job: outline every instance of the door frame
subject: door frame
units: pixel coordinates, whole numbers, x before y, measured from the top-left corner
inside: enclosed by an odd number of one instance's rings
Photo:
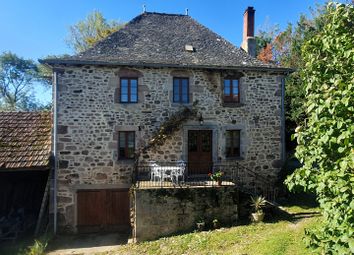
[[[123,192],[127,193],[128,197],[128,214],[129,224],[125,225],[112,225],[105,222],[105,224],[100,226],[96,225],[90,226],[85,226],[83,227],[88,227],[93,229],[97,226],[99,228],[98,232],[112,232],[112,227],[121,227],[121,229],[131,229],[131,223],[130,225],[131,220],[130,217],[131,203],[131,199],[129,189],[119,188],[111,188],[107,189],[85,189],[77,190],[76,195],[75,193],[76,199],[76,223],[75,227],[77,232],[79,231],[78,218],[78,206],[79,206],[77,202],[78,200],[78,193],[81,192],[91,192],[89,191],[98,192],[105,192],[105,198],[104,203],[105,201],[105,206],[103,207],[107,206],[107,195],[107,191],[114,191]],[[97,232],[96,230],[92,231],[88,229],[87,233],[93,232]],[[118,230],[114,230],[115,233]],[[81,233],[85,233],[87,231],[85,231]],[[104,220],[107,221],[107,218]],[[103,229],[100,228],[103,226]],[[107,209],[109,208],[104,208]]]
[[[203,125],[191,123],[183,126],[183,142],[182,159],[188,163],[188,131],[191,130],[211,130],[212,132],[212,162],[216,162],[218,158],[218,131],[217,133],[218,128],[217,125],[208,123],[204,123]]]
[[[74,224],[73,222],[74,233],[78,233],[78,208],[77,193],[78,191],[101,190],[128,190],[131,188],[131,184],[77,184],[72,186],[70,190],[72,191],[74,198],[73,208],[74,210],[73,214],[74,220],[73,218]],[[130,201],[130,207],[129,205],[130,209],[132,205],[132,201]]]
[[[193,176],[201,176],[209,174],[213,168],[213,149],[212,136],[213,132],[209,128],[208,130],[204,129],[200,130],[188,130],[188,158],[187,165],[188,175]],[[197,140],[196,141],[197,151],[191,152],[189,146],[192,132],[196,135]],[[204,152],[202,148],[203,148],[202,141],[203,136],[208,136],[209,142],[210,150]]]

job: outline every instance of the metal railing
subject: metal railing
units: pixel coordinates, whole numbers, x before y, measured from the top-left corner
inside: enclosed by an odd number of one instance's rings
[[[209,175],[213,173],[213,163],[204,163],[200,164],[180,161],[174,162],[151,162],[139,163],[135,168],[135,177],[133,181],[138,188],[148,188],[159,187],[163,188],[172,187],[182,187],[205,186],[220,186],[219,182],[211,179]],[[229,176],[224,175],[222,179],[221,185],[236,185]]]
[[[253,170],[242,165],[238,162],[185,162],[181,161],[171,162],[157,162],[151,161],[149,162],[139,162],[135,167],[135,173],[133,179],[135,186],[139,188],[163,188],[203,186],[218,186],[221,184],[217,181],[210,178],[210,174],[215,173],[219,171],[223,172],[222,181],[221,185],[235,185],[242,191],[254,196],[259,195],[265,196],[270,201],[274,201],[277,195],[277,190],[274,186],[274,182],[271,181],[266,177]]]

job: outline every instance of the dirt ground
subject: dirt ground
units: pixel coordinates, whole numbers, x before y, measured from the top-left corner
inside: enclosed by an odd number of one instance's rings
[[[89,234],[73,235],[57,236],[49,243],[47,251],[48,251],[47,255],[74,255],[93,254],[113,250],[119,246],[128,242],[129,234],[115,234]]]

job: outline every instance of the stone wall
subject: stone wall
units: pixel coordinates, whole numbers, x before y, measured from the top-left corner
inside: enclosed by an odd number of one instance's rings
[[[190,77],[190,107],[197,99],[198,116],[202,115],[204,120],[203,127],[199,123],[198,118],[187,121],[180,130],[162,146],[141,156],[141,160],[173,161],[181,159],[187,160],[187,139],[188,129],[213,129],[213,161],[232,162],[225,158],[225,130],[230,129],[241,129],[241,157],[237,161],[271,180],[275,180],[281,165],[281,76],[266,72],[255,72],[243,71],[240,86],[241,104],[231,106],[223,106],[222,95],[222,78],[234,74],[228,71],[216,70],[190,70],[166,68],[140,68],[134,69],[124,68],[83,66],[79,67],[59,67],[58,76],[58,156],[59,162],[58,177],[58,202],[59,226],[70,231],[75,230],[75,198],[76,190],[85,189],[130,187],[134,162],[130,160],[119,160],[117,135],[118,131],[136,131],[136,148],[142,147],[160,125],[183,106],[172,102],[172,82],[174,76]],[[139,98],[138,103],[128,104],[119,104],[119,87],[120,77],[138,77]]]
[[[236,224],[238,219],[238,191],[234,186],[224,187],[198,187],[181,189],[135,189],[132,194],[135,198],[135,202],[132,215],[134,215],[133,224],[133,239],[138,242],[148,240],[150,240],[180,232],[196,230],[196,222],[203,219],[208,227],[212,226],[212,222],[215,218],[219,221],[221,226]]]

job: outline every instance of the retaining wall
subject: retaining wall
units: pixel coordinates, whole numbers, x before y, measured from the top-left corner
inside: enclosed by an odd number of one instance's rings
[[[148,240],[150,240],[180,232],[191,231],[196,228],[196,222],[201,219],[205,221],[207,225],[211,225],[213,220],[217,219],[221,225],[227,225],[236,224],[238,219],[238,192],[235,186],[222,186],[220,187],[200,187],[186,188],[142,189],[134,189],[132,193],[132,213],[133,239],[138,242]]]

